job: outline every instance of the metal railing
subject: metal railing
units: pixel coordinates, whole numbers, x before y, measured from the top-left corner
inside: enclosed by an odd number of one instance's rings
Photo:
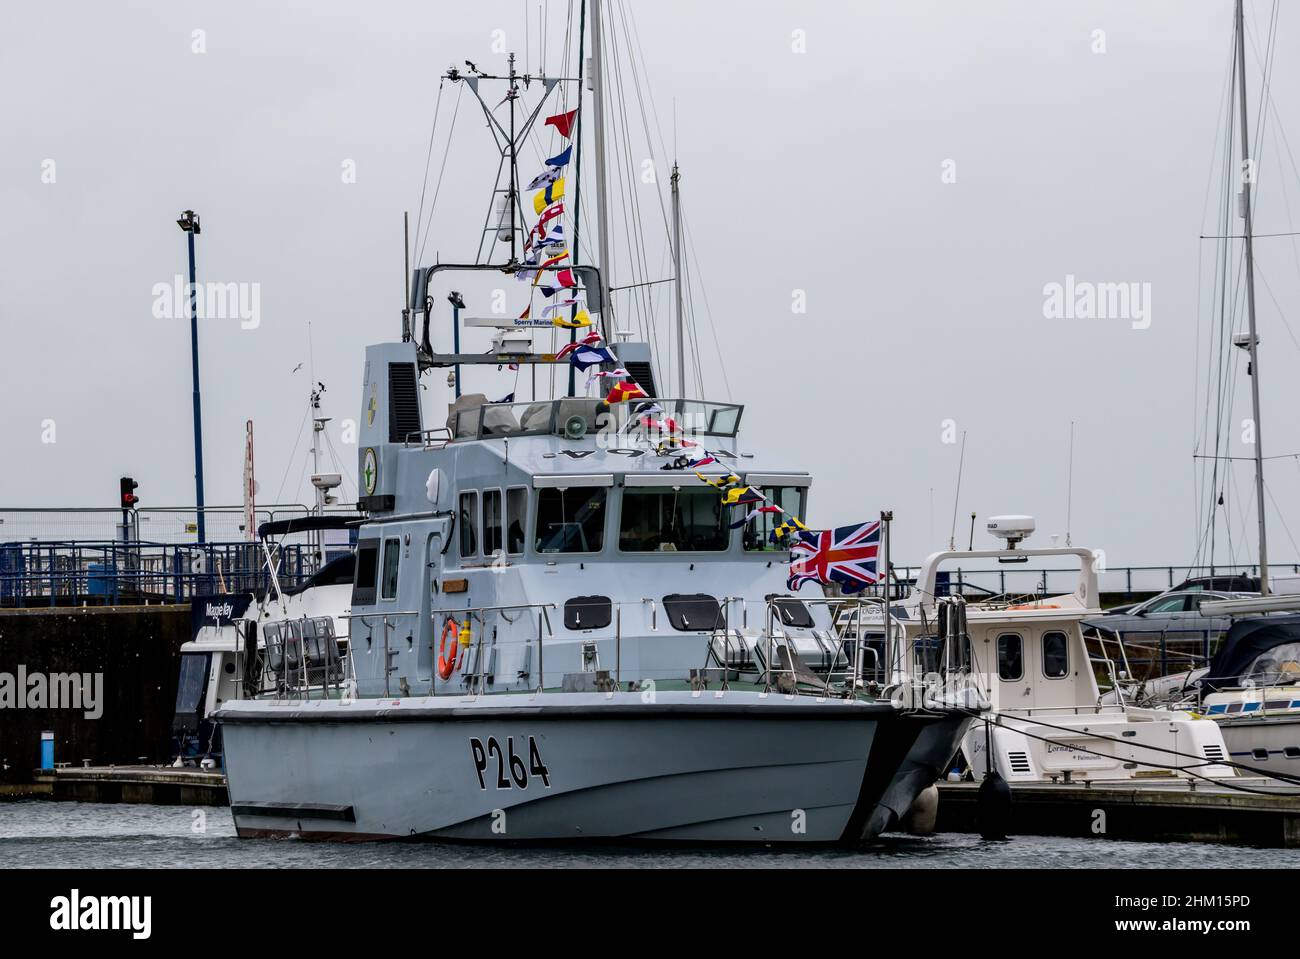
[[[1079,574],[1078,568],[1030,569],[966,569],[956,567],[939,574],[938,593],[981,593],[987,595],[1039,595],[1066,592],[1074,590]],[[1257,576],[1258,567],[1254,565],[1135,565],[1098,569],[1100,592],[1129,596],[1167,591],[1187,579],[1212,576],[1225,578],[1236,575]],[[894,565],[893,570],[896,578],[910,584],[914,582],[921,567]],[[1270,564],[1271,574],[1300,574],[1300,564]]]
[[[179,545],[195,543],[197,534],[197,510],[191,506],[173,507],[141,507],[127,513],[130,529],[125,537],[123,530],[123,510],[111,507],[75,508],[0,508],[0,542],[45,542],[142,540],[146,542]],[[211,542],[230,543],[249,539],[256,532],[245,529],[245,515],[243,506],[209,506],[203,510],[207,537]],[[313,508],[305,504],[289,503],[258,506],[255,510],[255,523],[304,517],[313,514]],[[354,507],[340,504],[327,508],[326,513],[354,513]]]
[[[458,618],[464,617],[465,621],[476,620],[479,625],[475,658],[476,672],[469,676],[468,692],[472,695],[485,693],[487,674],[484,668],[483,645],[488,623],[486,614],[493,613],[503,617],[506,612],[537,610],[537,631],[535,639],[537,651],[537,691],[542,693],[544,681],[544,637],[553,635],[548,611],[557,608],[554,603],[531,603],[476,607],[435,609],[430,612],[433,623],[440,622],[442,617]],[[493,624],[493,647],[497,644],[496,624]]]
[[[355,694],[355,666],[351,642],[344,643],[334,632],[329,617],[309,617],[304,615],[290,620],[272,620],[257,627],[259,635],[258,657],[260,661],[255,689],[249,699],[271,694],[277,700],[310,700],[317,691],[320,699],[337,698]],[[308,628],[310,624],[322,619],[331,624],[324,634]],[[267,629],[276,626],[278,634],[272,639],[267,637]],[[241,652],[237,658],[237,672],[242,675],[238,661],[243,656]],[[236,680],[240,685],[243,699],[242,680]],[[288,634],[283,631],[290,626]]]
[[[180,546],[168,543],[107,541],[0,542],[0,606],[15,607],[86,605],[118,605],[186,602],[198,594],[235,593],[264,590],[272,583],[261,546],[246,541]],[[315,551],[306,544],[278,545],[280,585],[298,585],[317,569]]]

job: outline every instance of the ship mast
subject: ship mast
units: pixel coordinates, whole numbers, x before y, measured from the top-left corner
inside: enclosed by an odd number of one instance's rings
[[[1251,187],[1253,176],[1247,115],[1243,0],[1236,0],[1236,52],[1241,138],[1242,217],[1244,221],[1245,261],[1248,316],[1248,332],[1249,374],[1251,383],[1255,469],[1255,494],[1257,506],[1260,594],[1267,595],[1269,590],[1260,412],[1259,370],[1253,259],[1253,226],[1251,202]]]
[[[679,184],[680,176],[678,165],[675,160],[670,178],[672,203],[672,217],[677,338],[678,342],[678,358],[679,398],[687,398],[684,334],[684,322],[682,274],[680,200]]]
[[[600,321],[606,343],[612,343],[613,313],[610,291],[613,285],[612,266],[609,253],[608,209],[605,144],[604,83],[602,29],[602,0],[591,0],[592,50],[590,79],[593,93],[593,126],[597,215],[597,247],[600,277],[599,300],[601,304]]]

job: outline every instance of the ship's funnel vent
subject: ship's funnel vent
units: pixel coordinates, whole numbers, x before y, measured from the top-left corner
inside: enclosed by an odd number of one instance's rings
[[[629,361],[624,364],[632,379],[639,385],[652,397],[657,397],[658,393],[649,362],[635,362]]]
[[[389,442],[396,443],[404,442],[410,435],[421,432],[421,422],[416,365],[412,363],[390,363],[388,367],[389,379]]]
[[[659,393],[654,378],[649,344],[641,342],[625,342],[617,345],[615,349],[623,367],[627,369],[632,379],[652,397],[657,397]]]

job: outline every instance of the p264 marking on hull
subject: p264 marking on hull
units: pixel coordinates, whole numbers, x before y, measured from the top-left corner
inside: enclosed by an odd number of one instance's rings
[[[528,758],[526,766],[523,758],[515,752],[513,742],[514,736],[506,737],[506,746],[504,750],[496,737],[487,737],[486,744],[478,737],[470,737],[469,744],[481,791],[488,788],[485,774],[489,768],[491,757],[496,759],[495,789],[527,789],[530,783],[530,777],[540,778],[545,788],[550,788],[549,770],[542,760],[534,736],[528,736]]]

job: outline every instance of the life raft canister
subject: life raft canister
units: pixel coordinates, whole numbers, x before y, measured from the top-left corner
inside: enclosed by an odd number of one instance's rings
[[[457,667],[457,658],[460,647],[460,629],[454,617],[448,617],[445,621],[440,640],[437,667],[439,677],[444,680],[448,680]],[[450,635],[451,640],[450,647],[450,656],[447,655],[447,641]]]

